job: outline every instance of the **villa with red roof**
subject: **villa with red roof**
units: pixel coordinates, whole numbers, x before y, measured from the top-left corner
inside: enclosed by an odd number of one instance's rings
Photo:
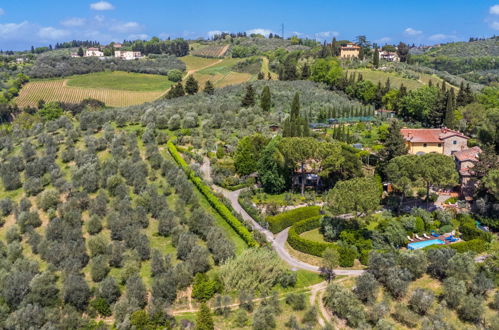
[[[467,140],[470,138],[461,133],[461,132],[445,128],[419,129],[402,128],[401,133],[405,139],[409,154],[415,154],[420,155],[433,152],[451,156],[456,152],[467,149]]]

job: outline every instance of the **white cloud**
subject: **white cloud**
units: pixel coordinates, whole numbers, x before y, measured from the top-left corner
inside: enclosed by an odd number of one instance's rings
[[[392,39],[389,37],[383,37],[381,38],[376,40],[376,42],[380,44],[384,44],[390,42]]]
[[[428,40],[436,42],[446,40],[453,39],[451,40],[457,39],[457,37],[453,35],[448,35],[440,33],[432,35],[429,38],[428,36]]]
[[[405,29],[404,32],[406,35],[413,36],[421,35],[423,32],[421,30],[417,30],[410,27],[409,27]]]
[[[136,22],[123,22],[125,23],[119,22],[117,22],[112,25],[111,25],[109,29],[116,32],[123,33],[137,32],[141,30],[142,28],[140,24]]]
[[[493,21],[490,25],[491,28],[495,30],[499,30],[499,21]]]
[[[219,34],[223,33],[223,31],[217,30],[210,30],[212,31],[208,31],[207,34],[209,38],[211,38],[215,36],[215,35],[219,35]]]
[[[38,36],[44,39],[48,39],[55,40],[60,39],[69,35],[70,33],[69,31],[65,30],[58,29],[51,27],[42,27],[44,28],[40,28],[38,32]]]
[[[335,31],[322,31],[324,32],[319,32],[315,34],[316,39],[327,39],[339,36],[339,32]]]
[[[15,39],[25,34],[28,34],[32,27],[32,25],[26,21],[24,21],[20,23],[10,23],[0,24],[0,39]]]
[[[105,1],[102,1],[98,2],[90,4],[90,8],[94,10],[100,11],[113,10],[115,7],[110,3]]]
[[[5,10],[1,8],[0,9],[0,16],[5,14]]]
[[[60,24],[67,27],[79,27],[85,25],[86,21],[84,18],[72,17],[74,18],[71,18],[61,21]]]
[[[266,36],[268,36],[271,32],[272,34],[272,30],[268,29],[260,28],[254,28],[256,29],[252,29],[247,31],[246,30],[247,34],[260,34]]]
[[[489,9],[489,13],[493,15],[499,15],[499,4],[498,4],[491,6]]]
[[[132,34],[127,37],[128,40],[145,40],[149,39],[149,36],[146,34]]]

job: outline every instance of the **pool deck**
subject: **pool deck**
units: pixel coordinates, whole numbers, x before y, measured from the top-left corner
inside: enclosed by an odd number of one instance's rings
[[[421,237],[422,238],[421,240],[415,239],[413,236],[413,241],[409,241],[408,244],[412,243],[428,241],[437,239],[442,241],[446,244],[441,244],[444,245],[449,245],[455,243],[461,242],[464,241],[460,238],[458,238],[458,240],[454,242],[451,242],[445,239],[451,236],[447,234],[443,235],[439,235],[438,237],[431,236],[431,233],[429,239]],[[456,236],[455,238],[457,238]]]

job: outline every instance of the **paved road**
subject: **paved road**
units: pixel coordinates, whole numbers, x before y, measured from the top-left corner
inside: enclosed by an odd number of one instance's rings
[[[295,269],[301,269],[314,272],[319,273],[319,267],[298,260],[290,255],[285,246],[287,240],[289,228],[286,229],[274,236],[272,232],[263,227],[250,216],[242,207],[239,202],[239,195],[244,189],[234,191],[230,191],[216,185],[212,185],[212,188],[217,192],[222,194],[225,198],[229,200],[233,209],[242,216],[242,218],[250,224],[254,230],[257,230],[263,234],[268,242],[272,244],[273,249],[277,252],[278,256],[290,266]],[[353,270],[339,269],[335,271],[336,275],[358,276],[364,272],[363,270]],[[201,166],[201,171],[205,180],[210,179],[210,169],[209,160],[205,158],[203,166]]]

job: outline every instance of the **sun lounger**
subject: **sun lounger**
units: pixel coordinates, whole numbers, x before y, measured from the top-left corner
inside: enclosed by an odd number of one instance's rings
[[[453,239],[453,235],[448,236],[450,237],[445,238],[445,240],[451,241]]]
[[[433,232],[430,234],[434,237],[439,237],[440,235],[434,232]]]
[[[415,234],[415,238],[419,240],[422,240],[421,236],[420,238],[417,234]]]
[[[457,241],[460,239],[456,238],[454,238],[450,240],[448,241],[452,243]]]
[[[411,239],[408,235],[407,238],[407,239],[412,242],[413,241],[415,240]]]
[[[423,237],[424,237],[428,239],[431,239],[430,235],[429,237],[425,232],[423,235]]]

